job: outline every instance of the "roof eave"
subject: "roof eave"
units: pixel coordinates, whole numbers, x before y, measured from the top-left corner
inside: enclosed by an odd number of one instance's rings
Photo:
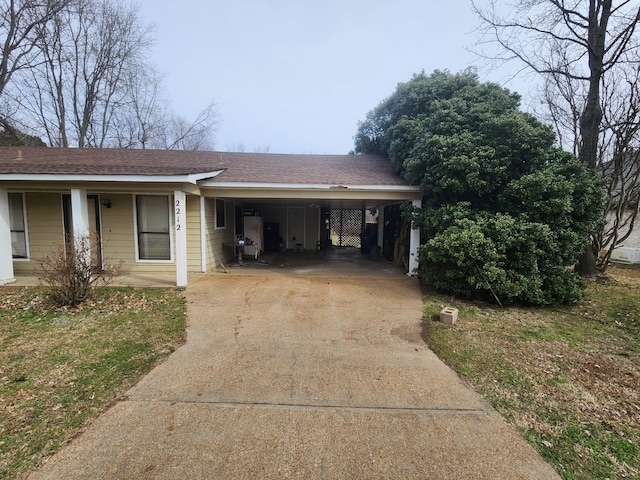
[[[392,185],[370,184],[366,185],[354,184],[312,184],[270,183],[246,182],[232,182],[202,181],[197,184],[202,188],[214,188],[253,189],[268,190],[273,189],[296,190],[317,190],[372,191],[385,191],[420,192],[420,186],[402,185]]]
[[[97,175],[75,174],[28,174],[24,173],[4,174],[0,174],[0,181],[28,181],[51,182],[112,182],[135,183],[186,183],[196,185],[199,181],[214,178],[225,170],[216,170],[216,171],[179,175],[121,175],[103,174]]]

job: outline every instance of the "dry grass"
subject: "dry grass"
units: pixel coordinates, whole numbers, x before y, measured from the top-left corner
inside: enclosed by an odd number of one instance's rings
[[[16,478],[28,471],[74,436],[93,418],[104,410],[163,358],[173,351],[183,338],[185,323],[184,301],[181,290],[173,289],[124,289],[106,288],[99,290],[96,297],[75,309],[53,309],[47,306],[42,290],[2,288],[0,295],[0,478]]]
[[[640,478],[640,268],[610,268],[610,280],[589,284],[587,297],[576,306],[553,309],[495,308],[485,304],[461,301],[430,294],[425,299],[427,318],[437,313],[446,304],[460,309],[459,321],[452,328],[432,321],[428,326],[429,342],[434,351],[492,403],[497,410],[526,437],[565,479]]]

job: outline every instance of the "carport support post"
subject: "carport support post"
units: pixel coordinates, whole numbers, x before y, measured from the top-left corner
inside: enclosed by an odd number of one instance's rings
[[[186,195],[184,191],[175,190],[174,195],[175,233],[176,247],[176,286],[183,287],[187,285],[187,234],[186,230],[187,226],[186,217]]]
[[[413,221],[412,223],[410,237],[409,265],[409,270],[407,275],[412,277],[417,275],[419,265],[418,248],[420,244],[420,230],[418,226]],[[412,204],[414,208],[421,208],[421,200],[414,200]]]
[[[6,189],[0,187],[0,285],[2,285],[15,282],[13,265],[10,224],[10,211],[8,201],[8,193]]]

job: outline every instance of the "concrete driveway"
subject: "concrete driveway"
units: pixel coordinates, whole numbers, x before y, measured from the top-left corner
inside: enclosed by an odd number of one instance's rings
[[[82,434],[29,478],[38,479],[331,479],[343,478],[434,479],[551,479],[560,477],[476,394],[467,388],[428,348],[421,337],[422,307],[419,283],[398,272],[376,276],[271,274],[264,269],[237,269],[228,274],[218,274],[201,279],[187,289],[188,313],[188,342],[152,372]]]

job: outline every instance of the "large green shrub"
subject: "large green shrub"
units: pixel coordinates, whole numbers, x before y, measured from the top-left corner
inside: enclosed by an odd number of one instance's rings
[[[423,193],[423,208],[413,212],[413,219],[421,226],[423,243],[420,248],[421,276],[440,290],[461,296],[488,299],[504,303],[517,301],[535,304],[546,304],[576,301],[582,294],[581,282],[571,269],[595,227],[601,210],[603,194],[596,176],[571,155],[557,149],[553,131],[530,115],[519,110],[519,96],[492,83],[480,83],[475,73],[469,72],[453,75],[446,72],[436,72],[431,75],[418,74],[409,82],[399,85],[395,93],[370,113],[356,135],[356,152],[385,154],[399,173],[412,183],[420,185]]]

